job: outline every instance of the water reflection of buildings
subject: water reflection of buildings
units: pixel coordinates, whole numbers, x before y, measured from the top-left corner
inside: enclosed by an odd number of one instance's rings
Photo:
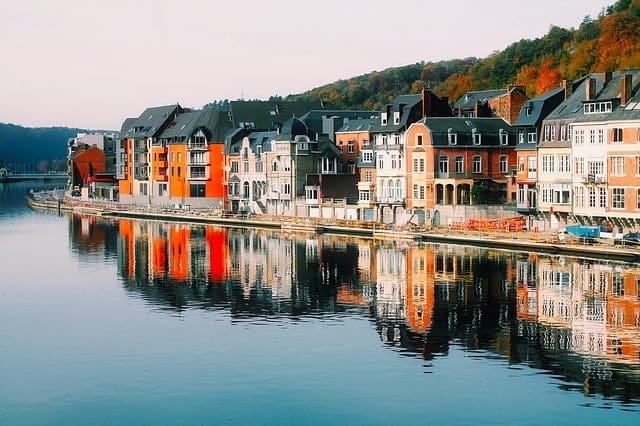
[[[255,229],[228,229],[210,226],[127,220],[108,222],[74,216],[71,221],[73,245],[78,251],[96,252],[95,246],[102,244],[117,256],[119,270],[127,289],[164,308],[180,310],[188,306],[227,308],[233,317],[322,314],[346,311],[373,317],[382,342],[428,359],[448,354],[452,345],[496,353],[510,362],[524,362],[534,367],[565,375],[567,379],[594,387],[593,379],[615,382],[618,372],[625,371],[625,381],[631,376],[636,396],[640,384],[640,297],[639,293],[640,269],[635,265],[538,254],[490,251],[472,247],[363,240],[339,236],[295,235]]]

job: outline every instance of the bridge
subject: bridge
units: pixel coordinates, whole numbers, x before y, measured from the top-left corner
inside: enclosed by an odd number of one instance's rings
[[[67,180],[69,176],[66,172],[48,172],[44,173],[36,172],[29,172],[25,173],[14,173],[0,174],[0,182],[15,182],[33,180],[41,180],[46,181],[53,180],[58,181]]]

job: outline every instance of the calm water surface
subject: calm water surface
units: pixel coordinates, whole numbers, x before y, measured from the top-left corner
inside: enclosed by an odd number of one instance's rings
[[[108,220],[85,216],[29,211],[22,196],[33,184],[0,183],[0,424],[397,424],[422,423],[480,424],[637,424],[640,420],[640,268],[632,264],[454,246],[372,241],[333,236],[288,235],[267,231],[130,220]]]

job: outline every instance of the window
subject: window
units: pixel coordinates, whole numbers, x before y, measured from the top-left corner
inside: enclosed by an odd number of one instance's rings
[[[362,154],[363,163],[364,162],[372,162],[373,160],[373,152],[369,151],[364,151]]]
[[[278,165],[277,161],[274,161],[272,164],[272,172],[277,172],[278,170]]]
[[[168,195],[167,188],[167,184],[165,183],[160,183],[158,186],[158,195],[160,196],[164,196]]]
[[[524,172],[525,170],[525,165],[524,156],[519,156],[518,159],[518,171],[520,172]]]
[[[555,156],[553,155],[543,155],[542,158],[542,171],[548,173],[554,173],[555,171]]]
[[[238,173],[238,161],[232,161],[231,166],[231,173]]]
[[[414,158],[413,161],[413,170],[414,172],[418,172],[418,168],[419,162],[417,158]]]
[[[558,172],[563,173],[570,173],[570,156],[566,154],[562,154],[558,156],[559,161],[558,168]]]
[[[519,144],[523,144],[525,141],[525,133],[524,129],[519,129],[518,132],[518,142]]]
[[[482,173],[482,160],[480,156],[474,156],[472,160],[473,168],[473,173]]]
[[[396,169],[397,167],[397,162],[396,155],[391,155],[391,167],[392,169]]]
[[[612,105],[613,105],[612,101],[606,101],[604,102],[599,102],[585,103],[583,107],[583,113],[588,114],[607,113],[612,111]]]
[[[287,172],[291,170],[290,166],[291,166],[290,162],[288,161],[284,161],[283,164],[283,171]]]
[[[561,124],[560,127],[560,141],[564,141],[568,140],[568,126],[565,124]]]
[[[317,187],[313,187],[311,188],[307,188],[306,191],[306,199],[310,201],[314,201],[318,199],[318,192]]]
[[[413,197],[414,199],[418,199],[419,192],[419,188],[417,184],[414,184],[413,187]]]
[[[528,162],[528,172],[527,177],[530,178],[536,178],[537,170],[537,158],[533,156],[530,156],[527,158]]]
[[[364,139],[363,142],[363,146],[369,146],[370,144],[369,140],[368,139]]]
[[[508,133],[503,129],[499,129],[499,135],[500,145],[507,145],[508,143]]]
[[[282,186],[282,193],[287,195],[291,194],[291,184],[289,183],[283,183]]]
[[[355,141],[351,140],[349,141],[348,142],[347,152],[350,153],[354,153],[355,151]]]
[[[322,159],[322,173],[335,173],[336,171],[336,163],[335,159],[332,159],[324,157]],[[285,167],[287,167],[286,164]]]
[[[147,183],[140,183],[139,185],[139,189],[140,195],[147,195]]]
[[[599,192],[599,207],[603,208],[607,206],[607,192],[606,188],[602,186],[598,188]],[[624,201],[623,199],[623,203],[624,205]],[[623,192],[624,194],[624,189]]]
[[[440,156],[439,159],[439,171],[441,175],[441,177],[447,177],[449,169],[449,158],[446,156]]]
[[[537,141],[537,133],[534,131],[527,133],[527,137],[528,143],[536,143]]]
[[[370,201],[370,192],[368,191],[359,191],[359,200],[362,201]]]
[[[613,128],[612,131],[612,141],[615,143],[619,143],[623,141],[623,129],[621,128]]]
[[[205,184],[203,183],[200,183],[196,184],[191,184],[190,187],[190,197],[199,198],[205,197]]]
[[[588,169],[588,173],[592,175],[597,175],[602,176],[604,172],[604,162],[602,161],[588,161],[587,164]]]
[[[355,172],[355,164],[353,162],[349,162],[347,165],[347,172],[350,174],[354,174]]]
[[[615,208],[624,209],[625,205],[625,199],[624,192],[625,194],[624,188],[613,188],[612,191],[612,197],[613,195],[612,203],[612,207]]]
[[[595,207],[596,205],[596,195],[595,188],[591,187],[589,187],[589,207]]]
[[[384,162],[382,157],[379,157],[378,160],[378,169],[383,169],[384,167]]]
[[[365,173],[365,182],[371,182],[372,180],[372,172],[368,170]]]
[[[499,163],[499,167],[500,173],[506,174],[508,171],[508,157],[505,155],[501,156],[500,155]]]
[[[640,188],[637,189],[636,200],[636,208],[640,210]]]
[[[584,144],[584,129],[574,129],[574,143],[578,145]]]
[[[584,158],[580,157],[577,157],[575,160],[575,174],[580,176],[583,175],[584,175]]]
[[[455,163],[455,172],[459,174],[464,173],[464,163],[463,156],[456,156]]]
[[[400,135],[394,135],[394,144],[399,145],[400,143]]]
[[[598,144],[604,144],[604,129],[600,128],[598,130]]]
[[[421,134],[417,134],[416,137],[416,145],[418,146],[422,146],[423,144],[423,135]]]
[[[590,129],[589,132],[589,143],[591,144],[595,144],[596,140],[596,136],[595,129]]]
[[[396,124],[396,125],[400,123],[400,112],[398,111],[394,111],[394,124]]]
[[[582,186],[578,186],[574,188],[574,192],[575,202],[576,207],[580,207],[580,208],[584,207],[584,187]]]
[[[243,172],[245,173],[249,173],[249,163],[248,161],[244,161],[243,164]]]
[[[618,156],[614,157],[611,157],[611,174],[614,176],[624,176],[624,157]]]
[[[424,158],[420,158],[419,161],[419,170],[420,172],[424,172],[425,170],[425,160]]]
[[[472,130],[472,135],[473,145],[480,145],[481,143],[481,134],[476,130],[478,129],[474,128]]]
[[[453,132],[453,128],[449,128],[447,132],[448,140],[449,145],[456,145],[457,143],[457,134]]]
[[[259,161],[255,163],[255,171],[258,173],[263,173],[263,162],[261,161]]]
[[[424,200],[425,198],[425,187],[422,185],[420,185],[419,190],[419,199]]]
[[[381,113],[381,125],[383,125],[383,126],[387,124],[387,113]]]

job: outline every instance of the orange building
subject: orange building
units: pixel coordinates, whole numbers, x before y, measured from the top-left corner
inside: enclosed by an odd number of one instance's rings
[[[409,126],[407,133],[406,171],[407,177],[407,205],[416,215],[421,210],[429,210],[441,205],[496,204],[506,200],[507,175],[511,166],[515,164],[515,135],[511,126],[501,118],[425,118]],[[473,193],[474,186],[478,187]]]
[[[106,163],[106,157],[103,151],[97,147],[93,146],[83,145],[83,146],[76,148],[75,154],[71,159],[71,186],[86,187],[89,183],[89,178],[105,171]]]

